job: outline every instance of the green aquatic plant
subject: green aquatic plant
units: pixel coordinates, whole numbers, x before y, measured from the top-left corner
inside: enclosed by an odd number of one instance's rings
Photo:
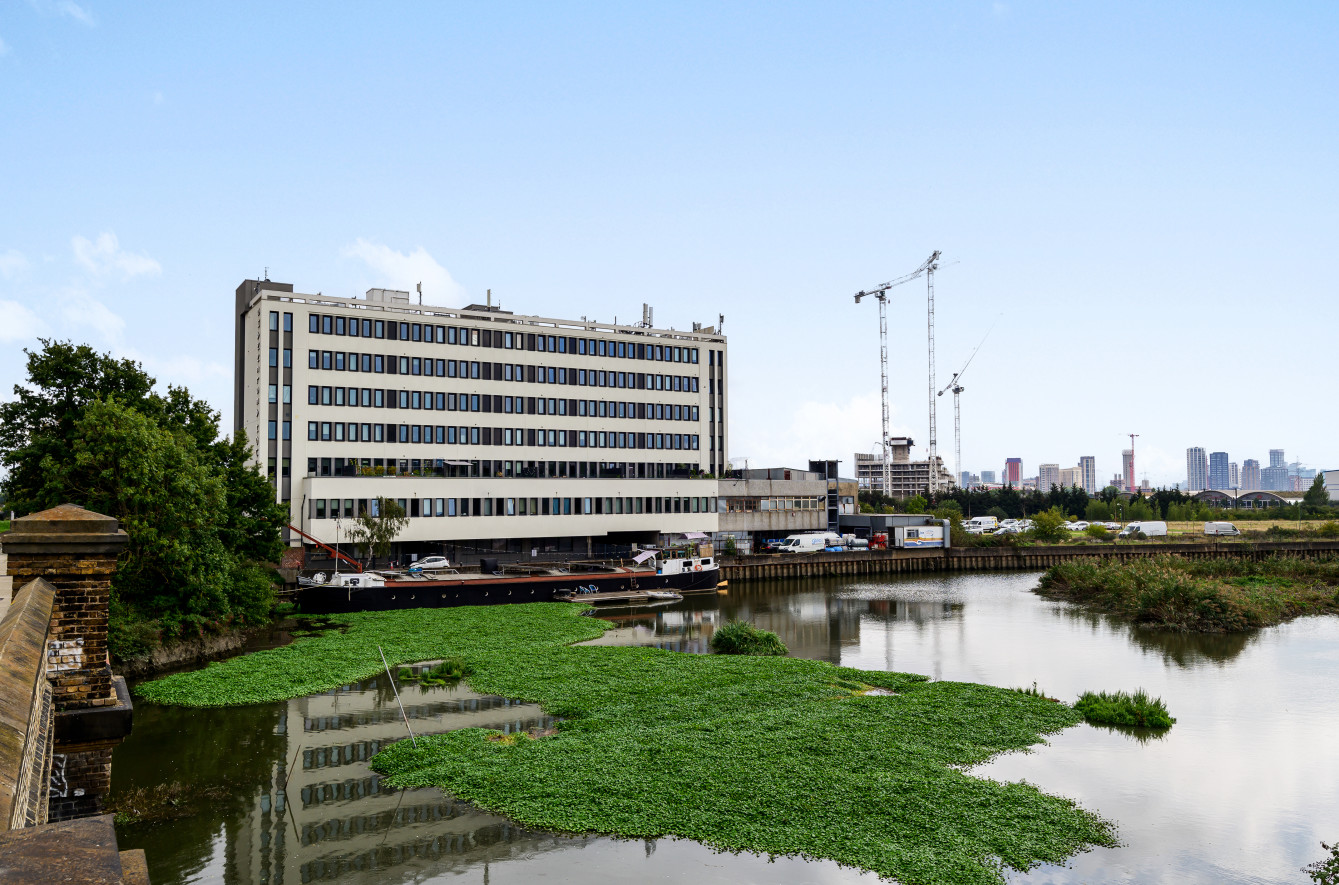
[[[1339,885],[1339,841],[1333,844],[1321,843],[1322,849],[1329,852],[1329,856],[1305,867],[1301,870],[1317,885]]]
[[[533,604],[350,615],[345,633],[330,633],[140,686],[141,697],[180,703],[216,704],[321,691],[381,672],[378,643],[392,665],[456,655],[474,669],[469,684],[478,691],[534,702],[561,721],[548,736],[504,736],[493,730],[465,729],[393,744],[371,763],[397,788],[431,785],[527,826],[569,832],[597,832],[637,838],[684,837],[724,850],[825,858],[910,883],[985,883],[1002,881],[1002,870],[1059,862],[1090,845],[1114,845],[1112,826],[1073,802],[1025,784],[975,778],[965,770],[1001,752],[1022,749],[1082,720],[1069,706],[989,686],[928,680],[921,676],[837,667],[829,663],[781,656],[694,655],[653,648],[573,645],[601,634],[609,624],[580,615],[580,605]]]
[[[789,650],[776,634],[756,627],[746,622],[734,621],[721,627],[714,632],[710,640],[710,648],[717,654],[767,656],[785,656]]]
[[[1176,721],[1169,713],[1161,698],[1152,698],[1140,688],[1133,695],[1120,690],[1109,694],[1105,692],[1085,692],[1073,708],[1088,721],[1096,724],[1159,729],[1170,728]]]

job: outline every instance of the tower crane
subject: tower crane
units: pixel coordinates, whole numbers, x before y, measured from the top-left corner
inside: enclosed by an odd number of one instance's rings
[[[995,326],[992,324],[960,370],[954,374],[946,387],[938,391],[937,396],[941,396],[950,389],[954,396],[955,467],[956,479],[961,485],[961,446],[960,423],[960,395],[965,389],[960,383],[961,378]]]
[[[935,488],[935,472],[933,468],[934,437],[933,420],[934,387],[933,364],[933,271],[937,266],[940,253],[937,249],[930,258],[911,273],[855,294],[854,299],[858,305],[864,297],[871,296],[877,299],[879,305],[882,421],[881,433],[883,490],[885,495],[891,494],[891,468],[889,438],[890,417],[887,367],[887,335],[886,304],[888,290],[916,279],[928,273],[931,281],[931,311],[930,315],[931,343],[931,489]]]

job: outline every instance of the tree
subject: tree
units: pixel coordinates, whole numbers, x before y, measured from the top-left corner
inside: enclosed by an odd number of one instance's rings
[[[1330,504],[1329,494],[1324,484],[1323,476],[1319,473],[1313,481],[1312,485],[1304,495],[1302,506],[1303,511],[1312,514],[1328,508]]]
[[[409,521],[404,509],[392,498],[379,497],[373,500],[368,510],[357,515],[353,526],[348,531],[349,538],[360,549],[360,556],[365,557],[370,553],[374,557],[388,557],[393,540]]]
[[[280,533],[289,518],[286,508],[275,500],[274,488],[251,461],[251,447],[245,433],[239,429],[232,440],[221,440],[213,445],[211,454],[221,472],[225,490],[226,502],[219,528],[221,539],[229,551],[243,558],[261,562],[276,562],[284,549]]]
[[[1038,512],[1032,517],[1033,523],[1032,534],[1035,539],[1043,541],[1061,541],[1066,539],[1070,532],[1063,526],[1067,519],[1067,515],[1061,511],[1059,507],[1053,507]]]
[[[926,499],[919,494],[908,499],[905,504],[905,511],[910,514],[920,514],[925,513],[928,503]]]

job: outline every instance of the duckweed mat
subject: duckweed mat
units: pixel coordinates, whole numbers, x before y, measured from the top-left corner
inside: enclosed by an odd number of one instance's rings
[[[271,701],[326,690],[382,671],[375,645],[381,644],[392,665],[453,655],[466,659],[473,689],[538,703],[563,721],[554,736],[498,740],[496,731],[465,729],[396,743],[375,756],[371,765],[399,788],[432,785],[531,827],[642,838],[683,836],[719,849],[829,859],[909,883],[982,883],[1003,881],[1003,870],[1060,862],[1088,846],[1116,844],[1111,825],[1066,799],[1043,793],[1031,785],[978,779],[960,769],[1005,751],[1024,749],[1081,720],[1071,707],[1040,697],[969,683],[929,682],[922,676],[850,669],[796,658],[695,655],[644,648],[570,645],[599,635],[609,625],[580,615],[581,606],[536,604],[351,615],[344,633],[330,633],[139,686],[141,697],[165,703],[213,705]]]

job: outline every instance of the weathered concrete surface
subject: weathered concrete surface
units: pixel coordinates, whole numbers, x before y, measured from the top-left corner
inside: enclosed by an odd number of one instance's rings
[[[45,792],[41,789],[51,754],[50,695],[47,679],[47,638],[55,591],[49,583],[39,579],[23,586],[0,624],[0,831],[46,821]],[[41,807],[33,807],[34,795]]]
[[[125,880],[111,815],[95,817],[17,830],[0,835],[0,884],[61,883],[65,885],[121,885]]]

